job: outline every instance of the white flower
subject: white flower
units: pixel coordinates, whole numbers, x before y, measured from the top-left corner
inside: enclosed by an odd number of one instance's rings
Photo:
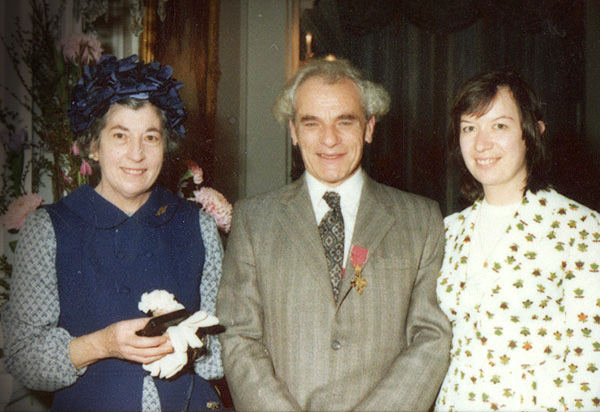
[[[179,372],[188,362],[187,352],[188,347],[195,348],[201,348],[204,344],[196,333],[199,328],[217,325],[220,321],[214,316],[210,315],[203,311],[198,311],[177,325],[169,327],[166,331],[173,346],[174,351],[151,363],[142,365],[144,369],[150,372],[153,377],[158,377],[164,379],[169,379]]]
[[[174,295],[164,290],[153,290],[155,291],[143,293],[137,308],[144,313],[152,313],[153,316],[156,316],[172,312],[183,309],[185,309],[185,307],[175,299]]]

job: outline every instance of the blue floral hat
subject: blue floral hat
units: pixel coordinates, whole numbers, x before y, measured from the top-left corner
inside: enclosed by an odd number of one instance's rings
[[[72,130],[75,136],[80,135],[91,126],[94,120],[103,116],[112,104],[124,98],[133,98],[148,101],[165,112],[170,128],[183,138],[185,133],[183,122],[185,118],[184,104],[178,93],[183,84],[170,77],[173,73],[172,67],[154,62],[146,64],[137,61],[139,56],[133,55],[120,60],[112,55],[103,55],[96,65],[88,65],[84,67],[82,76],[74,87],[71,94],[71,103],[68,114]]]

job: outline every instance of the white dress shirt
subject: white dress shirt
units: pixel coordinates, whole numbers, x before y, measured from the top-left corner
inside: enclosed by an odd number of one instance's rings
[[[322,183],[309,173],[305,171],[307,186],[317,223],[318,225],[326,213],[331,209],[323,198],[324,193],[328,191],[337,192],[340,196],[340,205],[344,222],[344,267],[349,254],[362,189],[364,181],[364,177],[362,169],[358,169],[353,175],[337,187],[332,188]]]

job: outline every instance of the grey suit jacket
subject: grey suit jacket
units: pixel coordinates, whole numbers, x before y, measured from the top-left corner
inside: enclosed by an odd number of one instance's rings
[[[223,276],[217,300],[217,315],[228,330],[221,336],[225,371],[236,409],[263,411],[311,410],[320,411],[365,410],[377,411],[426,410],[431,406],[448,367],[451,332],[448,320],[438,307],[435,290],[443,251],[443,227],[441,214],[436,202],[380,184],[367,177],[362,192],[352,243],[369,249],[369,257],[362,270],[368,284],[361,296],[350,283],[355,271],[349,263],[346,267],[338,304],[334,300],[325,257],[307,188],[303,178],[277,191],[241,201],[236,205],[224,263]]]

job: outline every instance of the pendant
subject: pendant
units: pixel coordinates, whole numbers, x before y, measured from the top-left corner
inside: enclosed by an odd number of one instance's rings
[[[363,288],[367,286],[368,285],[368,281],[362,277],[362,268],[360,267],[355,267],[355,275],[353,279],[351,281],[351,286],[355,288],[361,296],[363,292]]]

